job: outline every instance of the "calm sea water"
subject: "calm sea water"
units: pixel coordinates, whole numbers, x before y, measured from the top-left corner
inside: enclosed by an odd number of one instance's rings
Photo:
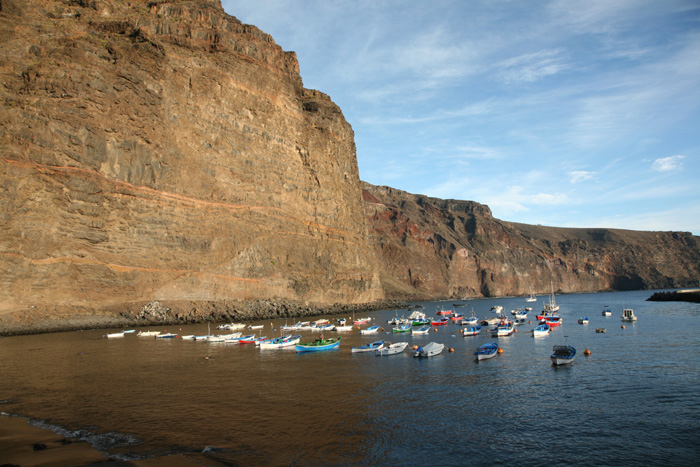
[[[293,351],[261,351],[254,346],[140,338],[133,334],[117,340],[103,339],[104,330],[0,338],[0,411],[30,417],[65,435],[82,437],[110,456],[128,460],[177,453],[204,453],[202,459],[217,459],[227,464],[306,465],[388,465],[392,466],[457,465],[697,465],[700,449],[700,305],[676,302],[646,302],[652,291],[557,296],[565,323],[548,336],[533,338],[529,332],[535,323],[519,326],[516,335],[497,339],[488,336],[462,337],[457,325],[442,327],[426,336],[399,335],[361,336],[357,330],[343,336],[340,351],[301,355]],[[429,359],[415,359],[408,353],[387,357],[351,353],[349,348],[382,338],[417,345],[438,341],[455,350]],[[536,303],[526,304],[523,298],[476,300],[455,310],[469,314],[472,306],[479,318],[490,316],[491,305],[502,305],[506,310],[531,304],[538,313],[547,297],[539,297]],[[568,343],[579,349],[575,363],[554,368],[549,358],[553,345]],[[472,354],[479,345],[496,340],[505,353],[477,364]],[[371,312],[374,321],[389,331],[388,318],[410,314],[405,309]],[[206,334],[206,325],[156,328],[182,334]],[[621,327],[621,308],[632,307],[640,320]],[[434,315],[437,307],[450,308],[459,301],[423,303],[426,314]],[[614,312],[612,317],[600,316],[606,304]],[[576,324],[579,316],[589,316],[589,325]],[[270,322],[265,323],[264,335],[272,335]],[[599,326],[608,329],[604,334],[594,332]],[[315,333],[303,332],[310,341]]]

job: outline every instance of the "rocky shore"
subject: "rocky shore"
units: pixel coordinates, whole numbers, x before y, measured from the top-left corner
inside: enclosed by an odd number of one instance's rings
[[[655,292],[651,297],[646,300],[648,301],[683,301],[687,302],[700,303],[700,289],[696,289],[692,290],[686,290]]]
[[[232,322],[309,317],[348,314],[353,312],[360,313],[374,310],[402,308],[409,306],[405,301],[389,300],[358,304],[345,304],[323,305],[297,303],[281,300],[258,300],[249,302],[233,301],[158,301],[125,303],[100,310],[73,307],[31,308],[20,313],[0,315],[0,336],[4,336],[82,330],[116,327],[133,327],[140,326]]]

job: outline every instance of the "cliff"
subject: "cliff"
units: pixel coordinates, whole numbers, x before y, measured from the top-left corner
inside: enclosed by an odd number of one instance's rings
[[[388,297],[445,298],[512,296],[527,294],[531,288],[536,294],[548,294],[553,286],[556,292],[564,293],[685,287],[696,284],[700,273],[700,242],[698,237],[683,232],[649,232],[609,229],[577,229],[526,225],[506,222],[494,218],[488,207],[475,202],[438,199],[363,183],[366,215],[370,224],[371,241],[381,269],[380,277]]]
[[[270,298],[310,304],[365,303],[383,297],[367,238],[352,128],[328,96],[303,87],[295,54],[283,51],[269,35],[224,13],[219,0],[179,1],[41,0],[0,0],[0,149],[0,314],[6,318],[101,313],[124,304],[151,301],[247,301]]]

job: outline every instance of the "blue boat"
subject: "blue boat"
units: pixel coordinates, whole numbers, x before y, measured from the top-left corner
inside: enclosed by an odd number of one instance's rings
[[[464,336],[473,336],[477,335],[481,332],[482,326],[477,324],[478,325],[470,326],[462,330],[463,337]]]
[[[491,358],[496,355],[499,348],[498,344],[494,342],[490,343],[484,344],[473,354],[476,356],[477,361],[479,361]]]
[[[535,327],[532,332],[533,336],[533,337],[538,336],[546,335],[550,332],[551,328],[548,324],[544,323]]]
[[[315,352],[331,350],[338,349],[342,337],[332,337],[334,338],[322,339],[318,339],[312,342],[308,343],[300,344],[296,344],[296,352]]]
[[[568,364],[573,362],[576,356],[576,350],[574,347],[566,345],[557,345],[553,347],[553,353],[551,356],[551,358],[553,365],[563,365]]]
[[[351,347],[351,352],[353,353],[364,352],[368,352],[376,350],[382,348],[386,342],[384,340],[380,340],[374,342],[357,347]]]

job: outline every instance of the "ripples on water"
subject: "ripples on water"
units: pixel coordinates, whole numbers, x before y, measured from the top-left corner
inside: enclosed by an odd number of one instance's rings
[[[558,296],[565,324],[549,336],[534,338],[528,333],[533,324],[520,325],[515,336],[497,339],[505,353],[477,364],[472,353],[479,345],[496,339],[486,336],[460,337],[458,326],[451,325],[425,336],[396,335],[360,336],[355,332],[344,337],[339,351],[314,354],[259,350],[252,346],[143,338],[132,335],[116,340],[102,339],[105,330],[0,338],[3,377],[0,382],[0,410],[46,421],[54,429],[75,433],[110,455],[125,459],[206,451],[202,457],[240,464],[309,465],[692,465],[700,453],[696,446],[700,431],[700,323],[700,307],[696,304],[645,301],[651,291],[622,293]],[[415,359],[408,353],[387,357],[350,353],[350,347],[381,338],[421,345],[435,339],[456,351],[427,359]],[[549,358],[553,345],[567,342],[579,349],[575,364],[552,368]],[[489,299],[470,302],[479,317],[486,317],[491,306],[500,303],[506,309],[526,305],[522,299]],[[620,313],[623,306],[634,308],[640,320],[621,329]],[[396,311],[374,312],[375,321],[390,330],[386,322]],[[192,325],[176,330],[182,334],[204,334],[207,327]],[[428,315],[446,303],[424,303]],[[605,304],[613,310],[613,317],[600,316]],[[577,318],[586,315],[591,324],[577,325]],[[607,327],[606,334],[595,334],[596,327]],[[540,297],[533,311],[538,312],[544,300]],[[584,357],[583,348],[590,348],[592,356]],[[468,306],[456,309],[469,315]]]

